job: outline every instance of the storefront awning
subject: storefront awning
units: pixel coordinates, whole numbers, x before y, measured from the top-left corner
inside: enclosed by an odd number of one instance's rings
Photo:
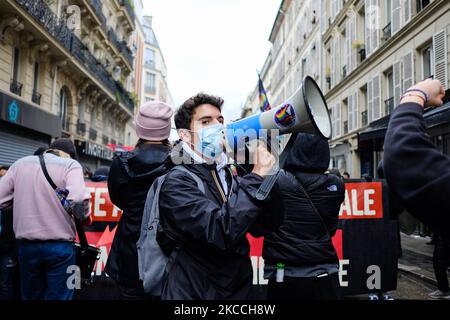
[[[450,123],[450,101],[443,106],[438,108],[426,110],[424,114],[424,117],[427,128],[430,128],[445,124]],[[371,123],[369,127],[364,131],[359,133],[358,141],[376,140],[380,139],[383,140],[385,136],[387,128],[389,123],[390,115],[389,115],[382,118]]]

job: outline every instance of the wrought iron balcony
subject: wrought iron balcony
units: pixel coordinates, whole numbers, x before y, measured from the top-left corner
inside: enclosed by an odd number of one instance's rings
[[[131,65],[133,65],[133,55],[131,51],[128,47],[125,41],[119,41],[115,32],[110,28],[107,32],[107,35],[109,40],[123,55],[129,63]]]
[[[345,66],[347,65],[343,66],[343,72],[342,70],[343,74],[343,78],[345,78],[347,75],[347,66]]]
[[[86,123],[82,122],[79,118],[77,121],[77,125],[76,129],[77,133],[78,134],[82,136],[84,136],[86,133]]]
[[[90,2],[89,3],[94,12],[101,22],[103,28],[106,30],[106,18],[103,13],[102,8],[102,4],[100,0],[90,0]]]
[[[22,90],[23,84],[14,79],[11,79],[10,84],[10,91],[15,94],[21,96],[22,92]]]
[[[134,26],[135,20],[135,13],[133,8],[131,4],[131,0],[119,0],[119,4],[122,6],[124,6]]]
[[[362,113],[361,111],[362,125],[362,126],[366,126],[368,123],[368,115],[367,111],[363,111]]]
[[[391,114],[394,109],[394,97],[392,97],[384,101],[385,105],[385,115]]]
[[[109,73],[89,51],[79,38],[73,34],[73,32],[68,29],[64,20],[60,20],[47,5],[46,1],[42,0],[14,0],[30,15],[56,40],[66,49],[90,72],[92,77],[96,78],[109,90],[116,95],[116,101],[124,104],[130,112],[134,114],[135,105],[128,92],[121,86],[119,82],[115,81]]]
[[[383,36],[385,40],[389,39],[392,35],[391,30],[391,23],[388,23],[383,29]]]
[[[32,97],[32,102],[36,103],[36,104],[40,105],[41,99],[41,94],[35,90],[33,90]]]
[[[344,134],[347,134],[348,132],[348,121],[344,121]]]
[[[100,0],[90,0],[90,5],[94,12],[101,22],[101,26],[103,30],[106,34],[110,42],[118,49],[128,62],[131,65],[133,65],[133,55],[131,51],[128,47],[125,41],[118,41],[116,34],[112,29],[107,27],[106,20],[105,16],[103,15],[102,8],[102,4]]]

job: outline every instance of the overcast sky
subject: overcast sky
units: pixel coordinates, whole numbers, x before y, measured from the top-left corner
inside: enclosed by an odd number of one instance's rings
[[[153,16],[153,27],[163,53],[168,70],[168,77],[169,87],[177,108],[183,101],[201,91],[221,96],[225,101],[223,113],[227,122],[239,118],[242,106],[249,92],[253,89],[257,82],[257,76],[256,69],[260,70],[270,49],[269,36],[281,0],[143,0],[144,6],[144,14]]]

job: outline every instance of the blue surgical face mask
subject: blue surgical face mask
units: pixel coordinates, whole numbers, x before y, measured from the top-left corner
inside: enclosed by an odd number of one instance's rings
[[[199,138],[199,143],[195,145],[195,149],[205,157],[212,159],[216,159],[223,153],[224,133],[224,128],[223,124],[216,124],[216,125],[205,127],[197,131]]]

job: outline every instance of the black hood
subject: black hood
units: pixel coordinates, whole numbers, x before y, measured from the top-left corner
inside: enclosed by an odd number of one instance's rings
[[[285,170],[292,171],[314,172],[323,173],[328,169],[330,161],[330,149],[327,140],[315,135],[302,133],[297,136],[297,137],[284,166]]]
[[[164,145],[154,144],[145,144],[137,148],[131,152],[126,152],[118,156],[121,161],[123,170],[131,177],[138,177],[144,175],[153,174],[157,171],[165,171],[164,167],[167,163],[168,159],[168,155],[170,151],[170,147]]]

